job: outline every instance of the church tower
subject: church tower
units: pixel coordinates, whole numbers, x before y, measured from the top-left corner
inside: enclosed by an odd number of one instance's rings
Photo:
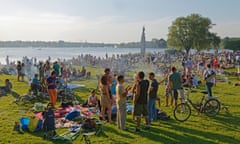
[[[145,44],[145,27],[143,27],[141,39],[141,54],[144,55],[145,55],[145,50],[146,52],[145,47],[146,47]]]

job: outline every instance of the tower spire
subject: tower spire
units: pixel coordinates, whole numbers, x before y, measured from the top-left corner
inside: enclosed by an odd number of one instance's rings
[[[144,55],[145,55],[145,27],[143,26],[141,40],[141,54]]]

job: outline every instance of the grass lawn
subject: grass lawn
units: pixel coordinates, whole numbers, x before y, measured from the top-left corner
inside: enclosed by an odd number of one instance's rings
[[[143,130],[139,133],[134,132],[136,124],[131,121],[131,115],[128,115],[127,120],[127,126],[130,130],[127,132],[118,130],[116,125],[106,123],[103,128],[105,133],[104,135],[90,137],[92,143],[101,144],[157,144],[166,143],[170,144],[181,143],[197,143],[201,144],[210,143],[227,143],[236,144],[240,143],[240,100],[239,87],[232,86],[234,82],[239,82],[236,77],[229,77],[230,83],[222,82],[217,84],[217,87],[213,87],[213,94],[219,98],[219,100],[229,106],[230,113],[228,113],[223,110],[214,118],[208,117],[204,114],[197,114],[197,112],[193,111],[191,116],[188,121],[182,123],[177,121],[173,117],[172,107],[164,107],[164,86],[160,85],[159,93],[161,96],[161,109],[171,116],[171,120],[167,121],[155,121],[149,130]],[[64,141],[51,141],[42,139],[42,132],[35,133],[31,132],[26,132],[20,133],[13,131],[14,122],[23,116],[32,116],[32,113],[27,110],[34,105],[30,103],[24,105],[12,103],[13,100],[20,95],[27,93],[29,87],[27,83],[16,81],[16,77],[7,75],[0,75],[0,84],[3,85],[6,78],[9,78],[13,85],[13,93],[6,96],[0,96],[0,143],[29,144],[48,144],[53,143],[60,144],[71,143]],[[87,68],[88,72],[90,70],[92,74],[92,78],[79,81],[74,81],[74,83],[80,83],[85,85],[87,87],[77,89],[76,92],[80,101],[86,100],[91,90],[97,88],[97,81],[96,74],[102,72],[102,69],[92,68]],[[196,101],[201,99],[201,94],[198,92],[190,94],[191,100]],[[77,139],[72,142],[73,144],[84,143],[81,139],[81,134]],[[60,134],[68,129],[58,129],[56,133]],[[131,71],[127,73],[129,77],[135,72]],[[200,89],[204,89],[203,84]]]

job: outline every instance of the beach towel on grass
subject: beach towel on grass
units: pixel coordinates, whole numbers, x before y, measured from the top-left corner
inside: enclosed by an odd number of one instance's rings
[[[78,88],[85,87],[85,85],[76,84],[68,83],[67,86],[67,88],[72,89]]]

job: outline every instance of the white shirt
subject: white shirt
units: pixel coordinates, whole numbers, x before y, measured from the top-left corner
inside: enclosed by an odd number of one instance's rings
[[[205,72],[203,74],[204,78],[209,74],[213,73],[211,72],[214,71],[213,69],[209,68],[203,71]],[[213,83],[214,83],[215,77],[213,77],[213,78],[208,81],[208,82]]]

